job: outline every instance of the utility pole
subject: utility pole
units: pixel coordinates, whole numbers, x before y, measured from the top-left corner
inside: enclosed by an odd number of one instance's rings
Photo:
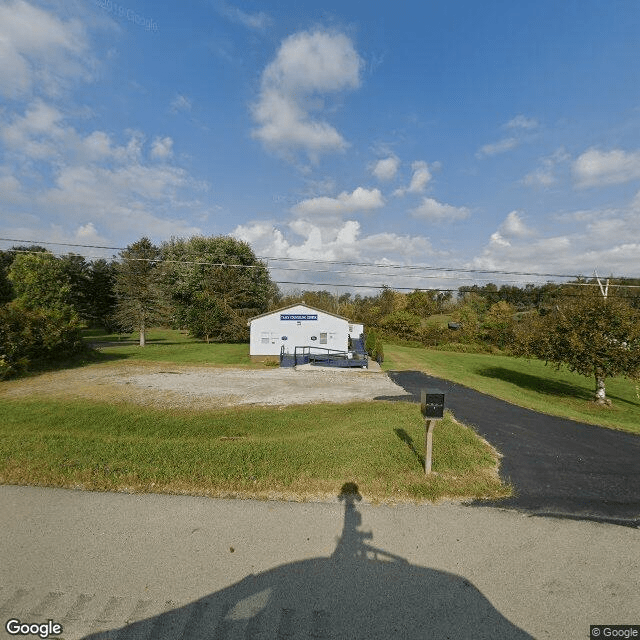
[[[609,279],[607,279],[606,284],[604,287],[597,273],[597,271],[594,271],[594,275],[597,281],[604,300],[606,301],[607,299],[609,283]]]

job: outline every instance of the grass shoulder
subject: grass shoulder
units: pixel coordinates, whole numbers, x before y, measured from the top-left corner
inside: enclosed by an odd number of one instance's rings
[[[607,395],[612,401],[612,407],[602,407],[592,402],[594,382],[590,379],[571,372],[565,368],[558,369],[539,360],[530,360],[503,355],[454,352],[386,343],[384,370],[417,370],[458,383],[518,405],[548,414],[634,433],[640,433],[640,400],[637,383],[624,378],[612,378],[607,380]]]
[[[248,498],[314,500],[335,496],[345,482],[356,482],[365,498],[373,502],[420,501],[469,498],[500,498],[512,493],[498,478],[498,455],[470,429],[447,417],[439,423],[434,434],[433,475],[424,476],[424,424],[418,406],[410,403],[372,402],[343,405],[323,404],[275,408],[238,408],[213,411],[159,410],[86,401],[24,398],[0,401],[0,479],[1,483],[118,491],[152,492]]]

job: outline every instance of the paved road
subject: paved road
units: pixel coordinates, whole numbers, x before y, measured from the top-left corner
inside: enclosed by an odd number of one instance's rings
[[[377,507],[360,503],[355,492],[345,490],[339,502],[307,504],[219,500],[182,496],[112,494],[0,485],[0,617],[3,625],[11,617],[30,624],[50,619],[63,625],[65,639],[174,640],[295,638],[390,639],[585,639],[592,623],[640,624],[640,533],[634,529],[601,523],[529,517],[519,512],[492,508],[477,509],[459,505]]]
[[[460,421],[474,426],[479,433],[503,454],[500,473],[503,478],[513,483],[518,495],[497,504],[501,506],[521,509],[531,513],[600,520],[635,527],[640,526],[640,436],[537,413],[508,403],[457,384],[414,371],[389,372],[390,377],[411,395],[411,399],[420,402],[420,389],[435,387],[445,392],[447,406]]]

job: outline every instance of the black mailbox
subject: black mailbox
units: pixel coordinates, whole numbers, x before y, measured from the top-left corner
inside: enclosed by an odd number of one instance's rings
[[[421,410],[424,417],[430,419],[442,418],[444,411],[444,403],[445,393],[438,389],[427,389],[421,391]]]

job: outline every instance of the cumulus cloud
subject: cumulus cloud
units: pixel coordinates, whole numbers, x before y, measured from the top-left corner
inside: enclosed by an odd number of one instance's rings
[[[411,210],[411,213],[414,217],[438,222],[459,220],[467,218],[470,214],[470,210],[465,207],[457,207],[447,204],[439,202],[432,198],[425,197],[419,206]]]
[[[151,152],[151,156],[155,159],[161,160],[165,160],[171,157],[173,152],[172,153],[173,140],[169,137],[159,138],[161,137],[156,137],[152,143]]]
[[[555,273],[573,275],[592,273],[596,267],[603,272],[618,275],[628,275],[637,272],[637,257],[640,253],[640,243],[633,238],[640,238],[640,197],[636,196],[628,205],[622,208],[572,212],[556,217],[555,222],[562,224],[570,223],[574,230],[568,233],[552,233],[545,235],[525,225],[519,212],[511,212],[490,237],[484,248],[468,265],[474,268],[539,273]]]
[[[358,186],[352,193],[344,192],[340,193],[336,198],[326,197],[318,197],[304,200],[292,207],[291,212],[298,214],[310,214],[314,215],[331,214],[340,214],[351,213],[357,211],[367,211],[382,207],[384,202],[381,192],[377,189],[369,190]]]
[[[323,110],[322,100],[312,100],[325,94],[359,87],[362,62],[350,39],[344,34],[315,31],[297,33],[284,40],[275,58],[263,71],[259,101],[253,106],[252,114],[259,127],[253,131],[253,136],[269,147],[278,150],[305,150],[312,159],[319,154],[346,149],[347,143],[334,127],[321,119],[315,119],[313,112]]]
[[[601,151],[595,148],[591,148],[578,157],[572,165],[572,172],[578,187],[588,187],[605,186],[624,183],[634,180],[640,179],[640,152],[629,152],[619,149],[608,151]]]
[[[54,15],[23,0],[16,0],[0,5],[0,95],[10,98],[18,98],[26,96],[36,89],[48,95],[56,95],[75,77],[88,77],[91,60],[84,26],[77,18],[64,21]]]
[[[496,232],[493,233],[490,238],[490,245],[493,246],[507,247],[511,246],[512,240],[525,238],[531,236],[534,232],[524,224],[521,214],[517,211],[512,211],[507,216]]]
[[[520,140],[515,137],[506,137],[494,143],[490,143],[482,146],[476,154],[476,158],[480,158],[497,155],[511,150],[519,146]]]
[[[532,235],[533,231],[528,227],[525,224],[522,218],[522,214],[517,211],[511,211],[508,215],[500,227],[500,231],[504,236],[514,238],[523,238]]]
[[[22,114],[15,114],[7,121],[0,120],[0,139],[4,144],[6,162],[0,174],[4,189],[0,189],[0,206],[18,203],[38,212],[31,228],[44,229],[40,216],[60,221],[58,236],[71,237],[74,226],[86,235],[92,233],[86,219],[108,231],[121,233],[158,234],[165,237],[198,233],[198,228],[175,217],[175,210],[186,210],[192,215],[196,210],[200,216],[207,211],[197,200],[186,201],[180,196],[184,192],[194,193],[202,188],[182,168],[170,163],[172,140],[167,137],[156,137],[148,148],[141,132],[130,131],[124,144],[115,144],[108,134],[98,130],[84,135],[68,124],[62,111],[36,99]],[[163,160],[160,165],[151,160]]]
[[[416,161],[412,163],[412,168],[413,174],[409,185],[405,188],[400,188],[394,191],[394,196],[402,196],[408,193],[422,193],[432,177],[428,164],[424,161]]]
[[[390,156],[386,158],[378,160],[373,169],[372,172],[380,181],[387,181],[393,179],[396,175],[399,167],[400,161],[396,156]]]
[[[383,263],[391,258],[396,262],[403,262],[409,257],[415,265],[415,258],[434,254],[430,240],[424,236],[383,233],[369,235],[363,234],[360,222],[353,220],[347,220],[337,225],[321,225],[307,219],[296,219],[287,224],[284,231],[272,223],[256,222],[238,226],[232,233],[233,237],[249,242],[258,255],[277,258],[302,259],[316,259],[324,261],[359,260],[375,263]],[[322,273],[323,278],[333,278],[338,282],[351,282],[364,280],[371,282],[373,274],[351,274],[347,273],[330,274]],[[380,285],[385,282],[381,274]],[[361,272],[362,268],[353,270]]]

